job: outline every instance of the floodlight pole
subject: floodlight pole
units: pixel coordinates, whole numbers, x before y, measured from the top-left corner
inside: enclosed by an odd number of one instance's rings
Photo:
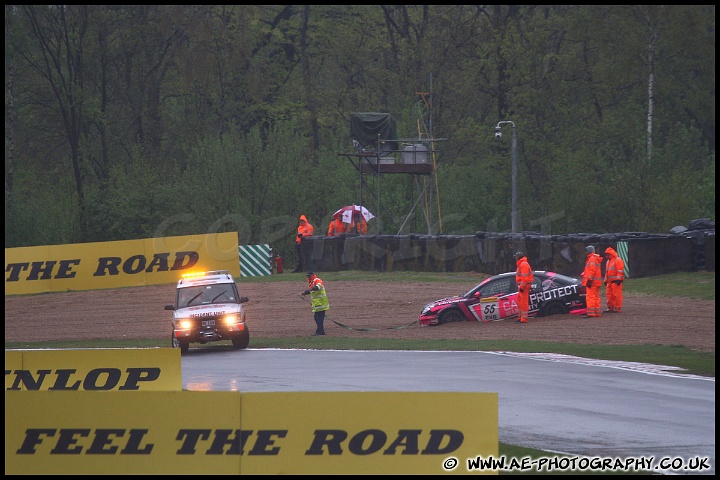
[[[495,130],[499,130],[504,124],[511,124],[512,128],[511,149],[512,177],[512,202],[511,223],[512,233],[517,233],[517,215],[517,159],[516,154],[517,146],[516,127],[513,121],[499,121]]]

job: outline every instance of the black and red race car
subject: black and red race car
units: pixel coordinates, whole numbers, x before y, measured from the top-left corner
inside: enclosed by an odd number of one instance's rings
[[[420,326],[437,325],[465,320],[487,322],[518,318],[516,275],[514,271],[491,276],[461,296],[444,298],[433,302],[424,307],[419,317]],[[584,314],[586,310],[585,289],[581,284],[581,280],[553,272],[541,271],[533,271],[534,278],[529,297],[529,317],[571,313],[576,314]]]

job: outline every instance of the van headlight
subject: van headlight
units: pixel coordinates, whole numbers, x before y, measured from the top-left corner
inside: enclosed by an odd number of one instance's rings
[[[232,325],[236,324],[240,322],[240,318],[239,314],[235,313],[231,314],[228,314],[224,316],[222,320],[225,325]]]

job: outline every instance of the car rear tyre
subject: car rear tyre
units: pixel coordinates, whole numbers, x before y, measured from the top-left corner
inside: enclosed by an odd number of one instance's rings
[[[233,337],[232,340],[233,348],[238,349],[244,349],[248,347],[249,341],[249,333],[246,329],[242,334]]]
[[[568,314],[568,309],[563,303],[555,301],[548,304],[543,307],[541,316],[548,316],[562,314]]]
[[[463,321],[465,318],[461,311],[456,309],[448,309],[439,316],[439,324],[443,324]]]
[[[187,342],[183,342],[179,340],[173,335],[171,337],[171,344],[173,348],[179,348],[181,353],[181,355],[183,355],[187,353],[189,349],[189,343]]]

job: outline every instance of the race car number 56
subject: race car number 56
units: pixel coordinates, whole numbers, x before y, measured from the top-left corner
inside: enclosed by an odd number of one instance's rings
[[[492,303],[494,304],[488,304],[484,306],[483,311],[483,318],[487,320],[497,320],[498,318],[497,307],[497,303]]]

